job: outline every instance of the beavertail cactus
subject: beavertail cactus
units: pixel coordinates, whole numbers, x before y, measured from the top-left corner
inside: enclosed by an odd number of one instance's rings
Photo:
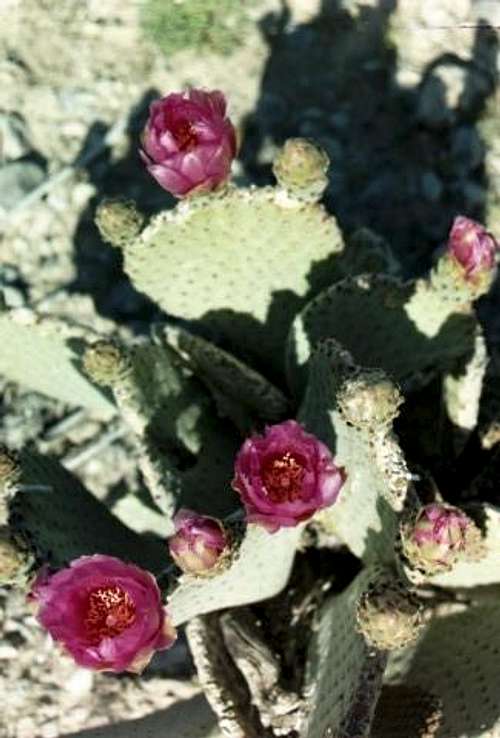
[[[99,204],[95,218],[103,239],[122,249],[124,267],[134,286],[157,305],[158,323],[138,339],[114,324],[82,325],[29,308],[0,314],[0,372],[5,378],[57,400],[59,408],[80,406],[93,423],[116,424],[142,477],[145,496],[128,488],[112,510],[93,495],[70,469],[71,461],[29,450],[0,451],[0,581],[31,590],[40,622],[79,664],[98,670],[141,671],[155,651],[172,646],[175,628],[187,623],[200,680],[227,738],[359,738],[435,734],[448,738],[482,738],[500,729],[498,703],[498,604],[487,600],[500,582],[500,512],[495,484],[499,450],[485,443],[479,452],[477,421],[498,377],[488,369],[489,350],[473,303],[488,291],[496,271],[496,239],[482,226],[461,215],[455,219],[445,248],[428,274],[405,280],[387,242],[364,227],[345,241],[334,217],[319,202],[328,183],[328,158],[323,150],[305,138],[286,141],[273,164],[277,185],[238,187],[229,181],[237,141],[222,92],[191,89],[154,101],[142,140],[142,160],[159,185],[182,201],[147,220],[132,203],[118,200]],[[385,695],[403,695],[410,714],[389,708]],[[453,639],[462,640],[463,658],[454,661]]]

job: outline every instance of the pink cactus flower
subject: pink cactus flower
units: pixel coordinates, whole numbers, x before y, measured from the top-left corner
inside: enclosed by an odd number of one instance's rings
[[[226,115],[226,99],[220,91],[206,92],[195,88],[181,93],[173,93],[151,103],[148,121],[142,137],[143,149],[139,152],[150,173],[164,189],[179,198],[198,193],[203,193],[214,190],[229,178],[232,161],[236,154],[236,133],[233,125]]]
[[[224,561],[227,561],[230,548],[228,535],[221,524],[217,519],[201,515],[188,509],[182,509],[174,516],[175,533],[168,541],[171,556],[182,571],[189,574],[202,575],[211,574],[219,570]]]
[[[254,436],[246,440],[238,453],[235,464],[235,475],[232,483],[235,490],[240,494],[245,507],[248,521],[262,525],[271,533],[282,527],[292,527],[309,518],[317,511],[334,503],[345,480],[345,472],[335,464],[329,449],[313,435],[306,432],[300,424],[292,419],[279,424],[267,427],[263,436]]]
[[[473,279],[479,273],[488,272],[493,269],[495,262],[495,253],[498,248],[498,244],[494,237],[486,231],[482,225],[464,216],[459,216],[454,219],[449,236],[448,245],[448,251],[455,260],[464,268],[466,279]]]
[[[438,503],[432,503],[422,508],[418,514],[413,526],[406,530],[404,544],[406,553],[411,562],[426,570],[437,572],[451,568],[456,561],[460,553],[465,550],[467,542],[467,534],[472,525],[468,516],[459,509],[450,505]]]
[[[155,651],[168,648],[175,642],[175,631],[161,602],[159,588],[152,574],[116,558],[103,555],[81,556],[68,566],[52,575],[42,571],[33,585],[30,597],[38,606],[37,616],[40,623],[50,634],[73,658],[80,666],[95,670],[120,672],[124,671],[139,672],[145,668]]]

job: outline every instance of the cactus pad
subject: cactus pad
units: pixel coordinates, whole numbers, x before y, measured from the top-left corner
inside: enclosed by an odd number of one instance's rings
[[[177,328],[167,330],[166,338],[186,357],[197,377],[203,380],[210,390],[218,406],[219,414],[229,416],[243,431],[252,429],[255,417],[269,423],[276,423],[285,416],[288,408],[288,401],[281,391],[262,376],[227,352],[222,350],[214,344],[200,337]]]
[[[496,603],[467,608],[456,606],[459,611],[451,614],[444,613],[439,617],[435,616],[415,644],[402,652],[391,657],[386,675],[391,684],[401,684],[408,688],[418,688],[435,695],[443,703],[443,723],[438,733],[439,738],[492,738],[500,733],[500,724],[498,706],[498,685],[500,678],[500,662],[498,656],[500,648],[500,636],[498,627],[500,608]]]
[[[289,577],[294,559],[301,528],[283,529],[271,535],[262,528],[249,524],[246,534],[230,567],[211,579],[201,581],[185,575],[179,580],[179,585],[168,599],[175,625],[179,625],[198,615],[230,607],[235,607],[267,599],[277,594],[285,587]]]
[[[410,479],[402,453],[390,428],[390,421],[397,413],[400,397],[396,389],[385,376],[377,373],[377,382],[369,384],[374,377],[373,372],[364,373],[353,365],[350,356],[333,341],[323,341],[317,347],[310,361],[309,381],[304,402],[299,415],[305,426],[327,444],[334,452],[336,463],[345,467],[347,477],[336,504],[316,515],[317,524],[328,533],[338,536],[358,556],[367,559],[378,557],[388,562],[393,559],[399,512],[403,509]],[[363,385],[364,401],[355,427],[352,422],[358,405],[349,402],[351,384]],[[339,398],[344,398],[349,410],[348,419],[343,415]],[[370,401],[374,407],[369,411]]]
[[[382,681],[386,658],[382,652],[369,648],[363,637],[356,629],[355,614],[359,596],[368,585],[374,572],[368,568],[358,576],[345,592],[328,600],[322,610],[317,631],[310,645],[306,675],[306,686],[310,711],[302,735],[306,738],[340,737],[345,738],[368,738],[369,731]]]
[[[81,555],[89,555],[97,552],[118,557],[135,563],[153,572],[160,571],[165,566],[166,556],[163,545],[136,534],[122,524],[70,473],[55,460],[26,452],[20,454],[20,476],[12,483],[9,522],[13,534],[19,537],[34,554],[39,563],[47,563],[55,568],[62,567]]]
[[[137,289],[145,293],[170,314],[202,322],[212,330],[216,339],[227,342],[234,353],[243,345],[244,352],[277,370],[282,370],[281,350],[294,315],[307,300],[331,282],[333,258],[343,247],[341,236],[335,221],[318,204],[301,202],[274,188],[244,190],[229,187],[219,196],[201,197],[180,204],[173,210],[162,213],[154,219],[137,240],[124,247],[125,267]]]
[[[305,382],[305,367],[312,350],[321,339],[332,337],[348,350],[359,365],[384,369],[395,381],[416,386],[428,380],[434,373],[463,366],[473,351],[477,325],[475,317],[463,308],[445,300],[424,281],[404,283],[392,277],[379,275],[365,275],[355,278],[347,278],[318,295],[295,319],[289,338],[287,363],[291,387],[299,393]]]
[[[50,317],[37,317],[28,310],[16,310],[0,315],[0,342],[4,349],[0,354],[0,373],[9,380],[73,406],[77,405],[87,408],[105,418],[111,417],[116,412],[112,402],[98,389],[91,384],[78,368],[81,356],[92,333],[88,329]]]

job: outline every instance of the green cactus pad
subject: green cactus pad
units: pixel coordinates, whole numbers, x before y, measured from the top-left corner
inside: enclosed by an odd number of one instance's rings
[[[35,556],[39,563],[47,563],[55,568],[61,567],[79,556],[100,553],[114,556],[131,561],[153,572],[157,572],[164,568],[167,558],[163,545],[146,537],[137,535],[121,523],[70,473],[55,460],[23,451],[20,456],[20,475],[13,483],[9,523],[13,534],[20,537]]]
[[[443,383],[443,397],[448,416],[461,435],[462,444],[475,428],[478,421],[483,384],[488,362],[488,354],[485,339],[478,325],[472,352],[460,371],[450,372],[445,375]]]
[[[289,337],[287,362],[290,385],[299,394],[306,381],[306,365],[313,348],[323,338],[335,338],[350,352],[360,366],[383,368],[396,381],[416,387],[428,381],[435,373],[450,370],[455,372],[464,366],[473,352],[477,325],[476,319],[468,309],[447,301],[424,280],[405,283],[389,276],[367,274],[354,278],[347,278],[321,293],[295,319]]]
[[[51,317],[37,317],[29,310],[16,310],[0,315],[0,344],[4,347],[0,354],[0,374],[9,380],[25,386],[30,389],[73,406],[82,406],[105,418],[110,418],[116,411],[111,401],[100,390],[93,386],[79,370],[80,358],[88,340],[93,336],[89,329]]]
[[[179,585],[168,599],[175,625],[179,625],[188,621],[195,616],[230,607],[236,607],[270,598],[279,593],[286,585],[290,574],[302,528],[283,529],[271,535],[264,529],[255,525],[249,525],[246,534],[230,567],[211,579],[201,580],[185,575],[179,581]]]
[[[424,738],[434,738],[438,734],[443,719],[441,701],[433,695],[418,688],[412,688],[396,685],[387,685],[383,688],[378,702],[372,727],[371,738]]]
[[[138,290],[144,292],[170,314],[201,322],[211,329],[217,342],[224,341],[235,354],[240,346],[250,359],[256,358],[262,366],[282,372],[282,347],[294,316],[307,300],[330,283],[335,255],[343,249],[341,235],[335,221],[318,204],[301,202],[274,188],[240,189],[229,187],[224,192],[183,202],[174,209],[158,215],[138,239],[124,247],[125,268]]]
[[[307,428],[325,442],[334,453],[336,463],[344,467],[347,476],[336,503],[315,516],[319,527],[344,541],[354,554],[367,560],[377,558],[387,562],[394,559],[394,544],[397,535],[399,514],[405,503],[410,479],[403,455],[391,430],[390,420],[396,415],[400,398],[394,386],[392,392],[379,392],[380,387],[391,388],[389,380],[373,385],[370,395],[370,384],[363,381],[364,374],[353,365],[350,356],[333,341],[324,341],[317,346],[311,358],[309,380],[305,398],[299,417]],[[361,382],[364,387],[363,411],[357,428],[352,424],[354,408],[351,404],[348,420],[341,411],[340,397],[350,395],[349,386]],[[370,426],[367,422],[370,398],[374,406],[372,415],[376,421]],[[373,373],[369,371],[366,376],[371,379]]]
[[[196,375],[207,385],[215,399],[220,414],[228,416],[244,432],[253,428],[256,419],[270,423],[276,423],[286,415],[289,404],[282,392],[261,375],[227,352],[222,350],[214,344],[179,328],[169,328],[166,332],[166,339],[187,358]]]
[[[414,645],[390,657],[386,678],[390,684],[401,684],[409,688],[418,688],[434,695],[442,701],[443,723],[437,735],[441,738],[492,738],[500,733],[500,713],[498,707],[498,685],[500,681],[500,631],[498,627],[500,616],[500,606],[495,603],[467,608],[462,605],[455,606],[458,612],[444,613],[439,617],[435,616]]]
[[[369,648],[356,628],[355,614],[359,597],[369,584],[374,571],[366,568],[342,594],[327,601],[322,610],[318,627],[310,646],[306,671],[306,690],[310,711],[301,735],[305,738],[368,738],[385,667],[386,657],[382,652]]]

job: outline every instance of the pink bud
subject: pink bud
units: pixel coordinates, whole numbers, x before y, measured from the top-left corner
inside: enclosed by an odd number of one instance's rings
[[[232,483],[234,488],[241,496],[249,522],[258,523],[274,533],[281,527],[292,527],[309,518],[317,511],[334,503],[345,480],[345,472],[335,464],[329,449],[313,435],[306,432],[300,424],[292,419],[279,424],[267,427],[263,436],[254,436],[246,440],[239,452],[235,464],[235,476]]]
[[[403,534],[403,545],[406,554],[411,563],[423,569],[434,573],[452,568],[459,555],[466,549],[468,531],[472,524],[467,515],[457,508],[446,504],[433,503],[426,506],[419,512],[412,526],[406,527]]]
[[[236,154],[236,136],[234,127],[226,114],[226,99],[220,91],[208,92],[196,89],[191,89],[182,93],[173,93],[151,103],[149,118],[142,137],[143,149],[139,152],[150,173],[162,187],[178,198],[214,190],[229,178],[232,161]]]
[[[38,619],[54,640],[60,642],[78,665],[95,670],[120,672],[124,671],[139,672],[145,668],[155,651],[169,648],[176,640],[176,633],[161,602],[159,589],[153,574],[111,556],[95,555],[81,557],[71,562],[70,566],[52,575],[43,569],[34,584],[29,598],[38,604]]]
[[[202,575],[212,574],[219,570],[221,565],[228,560],[228,555],[230,551],[229,537],[221,523],[217,519],[201,515],[188,509],[182,509],[174,516],[175,534],[168,541],[171,556],[182,571],[189,574]]]
[[[498,248],[498,244],[494,237],[486,231],[482,225],[464,216],[457,216],[454,221],[449,235],[448,250],[452,257],[464,268],[466,279],[473,279],[478,273],[491,271],[495,263],[495,253]]]

